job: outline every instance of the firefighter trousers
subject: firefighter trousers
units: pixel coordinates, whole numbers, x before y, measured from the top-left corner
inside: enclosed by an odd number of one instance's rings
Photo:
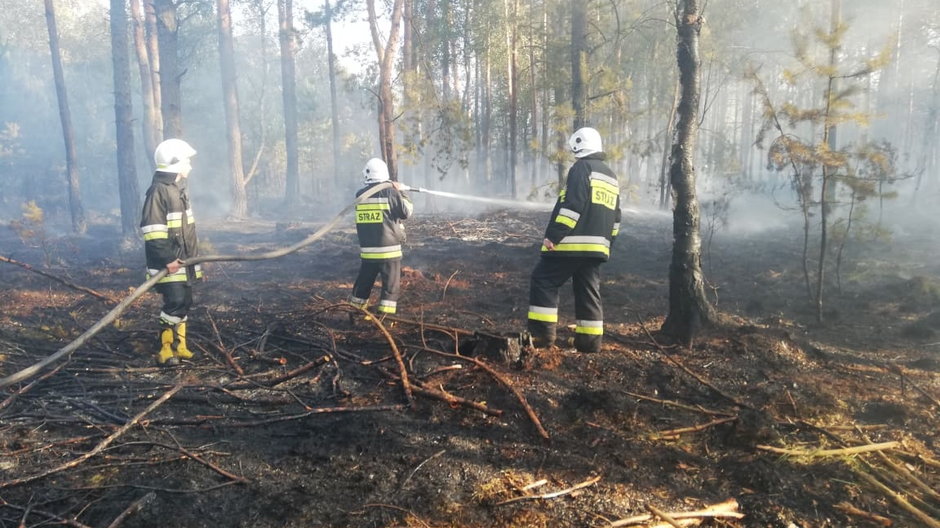
[[[163,307],[160,315],[161,323],[165,326],[174,326],[179,323],[186,320],[189,311],[193,304],[192,286],[186,282],[169,282],[155,285],[155,289],[163,296]]]
[[[382,286],[379,305],[376,310],[381,313],[395,314],[397,310],[397,303],[400,293],[401,259],[381,260],[374,260],[362,259],[359,273],[356,279],[350,299],[351,303],[364,307],[367,303],[376,279],[380,274]]]
[[[539,348],[551,346],[555,342],[558,319],[559,288],[572,278],[576,323],[574,344],[577,351],[589,353],[600,351],[603,332],[603,313],[600,289],[600,266],[604,260],[593,258],[561,257],[542,257],[531,274],[528,320],[528,330],[532,337],[534,345]]]

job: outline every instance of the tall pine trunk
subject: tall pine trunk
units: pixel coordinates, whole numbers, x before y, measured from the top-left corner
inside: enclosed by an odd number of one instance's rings
[[[141,124],[143,141],[146,152],[153,153],[157,145],[162,140],[162,124],[155,100],[152,61],[148,50],[144,18],[142,14],[139,0],[130,0],[130,11],[133,22],[134,47],[137,59],[141,89],[141,95],[143,111],[143,118]],[[152,156],[145,156],[149,161],[151,170],[156,168]]]
[[[300,188],[299,181],[297,99],[296,94],[295,55],[296,42],[294,34],[292,0],[278,0],[277,4],[279,24],[279,38],[281,57],[281,68],[283,107],[285,131],[286,158],[287,162],[285,185],[285,202],[289,209],[296,207],[299,202]]]
[[[125,0],[110,0],[110,22],[113,69],[115,123],[117,154],[117,162],[121,217],[122,234],[125,239],[129,240],[136,237],[140,204],[135,158],[132,103],[130,84],[129,49],[127,15],[125,8]]]
[[[226,131],[231,182],[232,204],[231,214],[234,218],[241,219],[247,217],[248,207],[244,170],[242,158],[242,146],[239,105],[234,57],[234,45],[232,31],[232,24],[229,0],[217,0],[217,16],[219,36],[219,47],[221,78],[226,122]]]
[[[331,124],[332,138],[333,176],[334,186],[337,190],[341,189],[340,162],[340,149],[341,143],[339,121],[339,116],[337,92],[336,67],[335,65],[336,59],[333,48],[332,23],[332,9],[329,0],[325,0],[325,8],[326,18],[325,27],[328,55],[328,67],[331,103]]]
[[[571,89],[572,105],[574,112],[573,128],[576,130],[586,125],[586,114],[587,93],[585,85],[587,52],[587,2],[575,1],[570,3],[572,11],[571,16],[571,76],[572,82]]]
[[[390,177],[392,181],[397,181],[397,162],[395,149],[394,118],[394,100],[391,85],[393,71],[401,26],[403,6],[403,0],[395,0],[392,9],[388,38],[386,43],[381,42],[375,7],[375,0],[367,0],[368,16],[371,34],[379,65],[378,110],[379,139],[382,156],[388,167]]]
[[[183,135],[182,122],[181,93],[181,78],[183,74],[180,70],[178,55],[178,24],[177,7],[173,0],[152,0],[155,14],[159,64],[153,69],[159,72],[162,120],[164,128],[164,134],[166,138],[179,138]]]
[[[155,141],[158,145],[164,138],[163,100],[161,90],[161,76],[158,28],[154,0],[144,0],[144,19],[146,42],[149,61],[149,77],[152,87],[155,135]],[[156,147],[150,151],[151,155]]]
[[[678,119],[670,169],[670,178],[675,198],[675,207],[673,213],[673,248],[669,274],[669,313],[662,327],[663,333],[689,345],[699,329],[712,324],[717,320],[717,314],[707,301],[704,290],[704,279],[701,264],[700,213],[696,194],[694,157],[698,123],[699,93],[699,65],[698,40],[703,21],[699,13],[698,0],[679,0],[680,9],[677,13],[677,59],[680,75],[681,91],[677,112]]]
[[[55,9],[53,0],[44,0],[49,42],[60,118],[65,146],[68,191],[71,220],[73,231],[78,234],[84,234],[87,230],[87,226],[81,196],[73,129],[63,70],[56,23]]]

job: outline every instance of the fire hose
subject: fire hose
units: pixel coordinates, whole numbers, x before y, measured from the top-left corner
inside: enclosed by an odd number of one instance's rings
[[[63,357],[73,352],[108,325],[118,318],[130,305],[159,282],[168,273],[165,268],[137,287],[137,288],[96,323],[75,339],[54,353],[26,368],[0,379],[0,389],[25,380],[34,376]],[[263,253],[250,255],[211,255],[192,258],[184,261],[182,265],[186,266],[210,262],[233,261],[254,261],[278,258],[294,252],[313,243],[323,237],[339,223],[358,204],[382,190],[392,187],[392,183],[383,183],[368,189],[342,210],[330,221],[312,234],[293,245]],[[410,190],[421,193],[424,189],[411,187],[401,184],[402,190]]]

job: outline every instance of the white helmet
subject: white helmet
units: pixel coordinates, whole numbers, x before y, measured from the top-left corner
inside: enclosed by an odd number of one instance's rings
[[[574,154],[576,158],[581,158],[585,156],[603,151],[601,137],[599,133],[596,129],[588,127],[583,127],[575,132],[570,138],[568,143],[571,150]]]
[[[161,172],[176,173],[186,173],[191,167],[189,159],[196,154],[196,150],[183,140],[174,138],[165,140],[158,145],[154,154],[154,158],[157,170]]]
[[[366,164],[362,172],[366,183],[377,183],[384,182],[389,180],[389,172],[386,163],[382,160],[378,158],[371,158]]]

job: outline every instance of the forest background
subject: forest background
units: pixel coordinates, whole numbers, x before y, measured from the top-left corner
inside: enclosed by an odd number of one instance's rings
[[[630,206],[669,207],[667,168],[678,94],[675,3],[660,1],[483,1],[431,0],[383,1],[148,0],[131,8],[123,1],[46,0],[45,12],[40,2],[6,2],[0,21],[0,220],[17,219],[33,201],[51,226],[71,216],[73,231],[84,230],[74,208],[91,221],[116,222],[124,210],[126,231],[135,228],[135,199],[149,183],[155,137],[179,135],[199,150],[191,187],[201,216],[318,218],[335,213],[360,184],[361,165],[371,156],[385,157],[404,182],[429,188],[522,199],[552,199],[569,163],[564,141],[577,124],[598,127]],[[755,209],[751,223],[798,216],[802,183],[780,155],[788,136],[811,148],[826,134],[830,149],[860,153],[876,147],[883,158],[875,194],[844,185],[845,193],[891,199],[907,212],[937,196],[940,47],[940,10],[929,0],[831,2],[715,0],[702,4],[700,129],[696,155],[697,187],[708,214],[727,222],[727,210]],[[64,142],[48,29],[52,5],[73,139]],[[116,120],[132,128],[133,139],[116,140]],[[817,116],[824,107],[838,108],[841,116],[823,123]],[[126,91],[124,118],[116,113],[115,95]],[[112,40],[114,22],[124,23],[125,42]],[[163,100],[154,111],[153,89],[163,87]]]

